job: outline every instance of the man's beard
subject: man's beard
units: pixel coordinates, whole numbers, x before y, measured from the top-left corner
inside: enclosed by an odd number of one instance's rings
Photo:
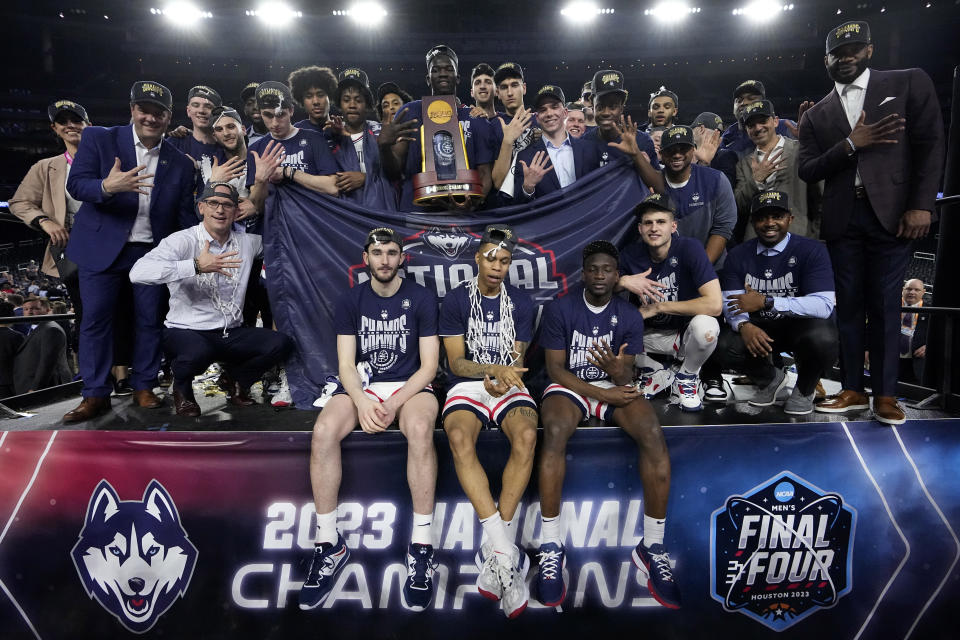
[[[849,77],[845,76],[841,76],[838,70],[840,64],[839,60],[832,65],[827,67],[828,74],[833,81],[842,84],[848,84],[857,78],[867,67],[869,63],[869,58],[864,57],[856,62],[855,69]]]
[[[368,268],[371,277],[376,280],[382,284],[388,284],[396,277],[399,270],[399,266],[391,270],[389,277],[383,278],[379,273],[379,272],[371,268]]]

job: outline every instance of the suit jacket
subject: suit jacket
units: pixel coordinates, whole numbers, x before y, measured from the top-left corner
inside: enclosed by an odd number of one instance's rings
[[[822,183],[809,184],[799,178],[797,168],[799,145],[797,140],[784,137],[783,152],[781,159],[785,161],[785,169],[776,172],[773,182],[765,185],[763,189],[770,189],[787,192],[791,211],[795,217],[790,230],[797,235],[814,238],[818,238]],[[756,236],[749,221],[749,215],[752,198],[761,190],[757,187],[750,161],[754,156],[754,152],[749,152],[738,161],[736,169],[737,177],[735,196],[739,213],[740,222],[747,220],[744,238],[749,239]]]
[[[66,192],[65,187],[67,171],[67,163],[63,153],[53,157],[40,160],[32,166],[17,189],[9,204],[10,212],[28,225],[38,216],[45,215],[64,226],[66,222]],[[50,251],[50,246],[48,242],[41,268],[43,272],[55,277],[60,276]]]
[[[68,257],[81,266],[96,271],[104,270],[112,264],[122,250],[137,217],[139,198],[138,193],[124,192],[107,197],[102,194],[101,184],[112,168],[116,157],[120,158],[122,172],[138,166],[131,124],[109,128],[86,127],[66,187],[72,195],[83,203],[76,215],[67,250]],[[163,143],[160,148],[158,164],[150,199],[150,220],[154,246],[170,233],[196,224],[193,199],[195,180],[195,166],[190,160],[171,145]]]
[[[10,326],[0,326],[0,399],[11,396],[16,394],[14,387],[14,365],[17,353],[25,340],[25,336],[21,333],[13,330]]]
[[[526,202],[534,198],[540,198],[561,188],[556,170],[549,171],[537,185],[532,198],[524,193],[522,186],[524,179],[521,159],[529,166],[536,152],[546,152],[545,140],[541,138],[518,153],[516,161],[511,170],[514,175],[514,203]],[[599,160],[596,150],[596,145],[571,136],[569,138],[573,152],[575,172],[575,179],[578,180],[584,175],[598,166]]]
[[[66,351],[67,339],[63,330],[55,321],[41,322],[26,338],[16,354],[14,365],[14,384],[17,395],[23,393],[69,382],[72,377],[67,361]]]
[[[896,135],[897,144],[878,144],[849,155],[845,141],[851,131],[840,97],[835,89],[803,115],[799,128],[799,177],[809,183],[824,180],[823,209],[821,236],[824,240],[838,239],[845,232],[854,203],[854,180],[858,169],[870,203],[880,222],[892,234],[896,234],[900,220],[906,210],[933,210],[943,167],[945,148],[942,115],[932,81],[922,69],[879,71],[871,69],[863,107],[868,125],[894,112],[906,119],[906,130]]]

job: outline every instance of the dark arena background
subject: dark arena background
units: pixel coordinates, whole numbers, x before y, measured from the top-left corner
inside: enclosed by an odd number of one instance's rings
[[[528,107],[539,86],[560,85],[572,101],[598,69],[619,69],[629,92],[626,112],[644,123],[648,95],[663,86],[678,94],[680,123],[711,110],[733,125],[732,89],[747,79],[761,80],[780,117],[796,120],[800,103],[820,100],[834,88],[824,69],[824,41],[830,29],[847,20],[868,20],[875,46],[871,69],[921,68],[933,79],[949,144],[937,214],[929,236],[915,243],[906,276],[923,280],[931,318],[922,382],[897,385],[908,421],[894,428],[873,421],[871,411],[789,417],[776,406],[751,406],[752,386],[725,371],[730,401],[687,414],[662,398],[653,401],[671,453],[672,476],[666,535],[684,602],[676,611],[659,606],[629,558],[641,535],[644,511],[634,443],[618,429],[592,423],[569,443],[561,518],[567,550],[566,597],[561,607],[543,607],[533,589],[526,612],[510,621],[475,589],[481,526],[457,479],[445,432],[435,430],[439,467],[433,537],[438,563],[435,601],[422,613],[407,610],[400,598],[412,512],[405,474],[406,444],[396,427],[378,437],[355,431],[344,440],[338,527],[353,555],[323,607],[301,612],[296,600],[313,552],[314,512],[308,469],[314,408],[273,408],[255,384],[255,407],[233,407],[209,375],[195,383],[202,416],[182,418],[169,406],[143,410],[126,397],[113,399],[111,412],[90,421],[65,426],[60,418],[79,401],[81,381],[0,400],[0,638],[573,638],[643,634],[658,638],[801,638],[946,640],[960,637],[960,481],[960,411],[955,321],[960,314],[960,132],[960,0],[798,0],[794,3],[725,1],[482,2],[385,0],[381,3],[234,0],[144,1],[6,0],[0,4],[6,55],[0,83],[0,272],[34,277],[48,239],[10,214],[7,203],[33,163],[63,151],[50,129],[46,106],[64,97],[85,105],[93,125],[112,126],[129,122],[129,88],[136,79],[160,81],[174,92],[173,126],[190,124],[183,105],[190,86],[208,84],[239,109],[241,89],[251,81],[281,80],[303,65],[365,69],[372,87],[393,81],[415,97],[428,93],[424,54],[440,42],[459,54],[459,100],[470,105],[469,72],[478,63],[517,62],[525,71]],[[133,621],[110,594],[132,576],[88,560],[100,500],[147,512],[165,526],[165,562],[150,566],[162,594],[147,620]],[[526,580],[534,585],[541,523],[535,472],[518,510],[516,541],[534,562]],[[579,271],[560,272],[553,254],[528,235],[529,273],[539,291],[579,280]],[[509,443],[496,429],[480,433],[478,450],[496,494]],[[476,236],[491,219],[485,212],[419,224],[400,214],[395,225],[407,229],[444,228]],[[361,251],[337,255],[337,239],[350,236],[331,222],[329,259],[342,267],[324,286],[340,291],[350,283]],[[597,227],[629,240],[608,218],[585,214],[576,231],[581,248]],[[822,380],[828,394],[840,391],[837,368]],[[363,211],[345,205],[337,212],[367,223]],[[606,203],[626,195],[598,188]]]

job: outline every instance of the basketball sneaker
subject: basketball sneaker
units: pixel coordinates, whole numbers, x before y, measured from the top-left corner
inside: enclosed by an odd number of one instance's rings
[[[342,570],[350,556],[350,552],[339,532],[336,543],[331,546],[324,544],[316,544],[307,577],[299,595],[299,607],[303,610],[312,609],[323,604],[329,595],[338,573]]]
[[[563,569],[565,565],[565,548],[562,544],[550,543],[545,543],[540,546],[538,554],[539,566],[537,578],[537,584],[540,601],[545,605],[551,607],[559,606],[564,600],[566,591],[563,573]]]
[[[525,578],[529,567],[529,560],[524,552],[514,547],[514,552],[507,554],[496,553],[492,554],[497,566],[497,574],[502,588],[501,607],[507,618],[512,619],[520,615],[528,605],[529,593]]]
[[[654,544],[648,549],[641,540],[632,553],[632,558],[635,565],[647,579],[647,588],[656,601],[667,608],[679,609],[681,605],[680,591],[672,572],[669,554],[663,544]]]
[[[677,399],[680,409],[686,412],[697,412],[702,410],[702,403],[700,397],[700,388],[698,374],[686,374],[681,372],[677,372],[671,385],[671,398]]]
[[[434,593],[433,578],[437,565],[434,559],[434,551],[431,545],[411,543],[408,548],[406,559],[408,574],[402,592],[405,607],[417,612],[422,611],[430,604]]]

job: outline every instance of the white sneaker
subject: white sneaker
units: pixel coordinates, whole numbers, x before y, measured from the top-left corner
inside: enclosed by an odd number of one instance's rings
[[[681,411],[690,412],[697,412],[702,410],[702,402],[701,402],[699,378],[697,374],[686,374],[678,372],[675,376],[671,386],[671,399],[677,399]]]
[[[501,607],[506,617],[512,619],[520,615],[527,607],[529,596],[529,591],[525,580],[527,571],[529,567],[529,561],[526,554],[515,548],[515,552],[508,555],[496,553],[492,554],[497,566],[497,574],[502,587]]]
[[[271,399],[271,406],[280,408],[291,406],[293,403],[285,370],[286,369],[280,368],[280,389]]]
[[[485,543],[478,552],[474,558],[480,570],[476,584],[478,592],[483,596],[491,600],[498,601],[501,599],[503,590],[498,575],[498,571],[497,554],[493,552],[491,544]]]
[[[664,391],[669,389],[674,379],[675,372],[670,368],[661,368],[663,369],[642,371],[640,380],[638,384],[638,391],[648,400],[653,398]]]

